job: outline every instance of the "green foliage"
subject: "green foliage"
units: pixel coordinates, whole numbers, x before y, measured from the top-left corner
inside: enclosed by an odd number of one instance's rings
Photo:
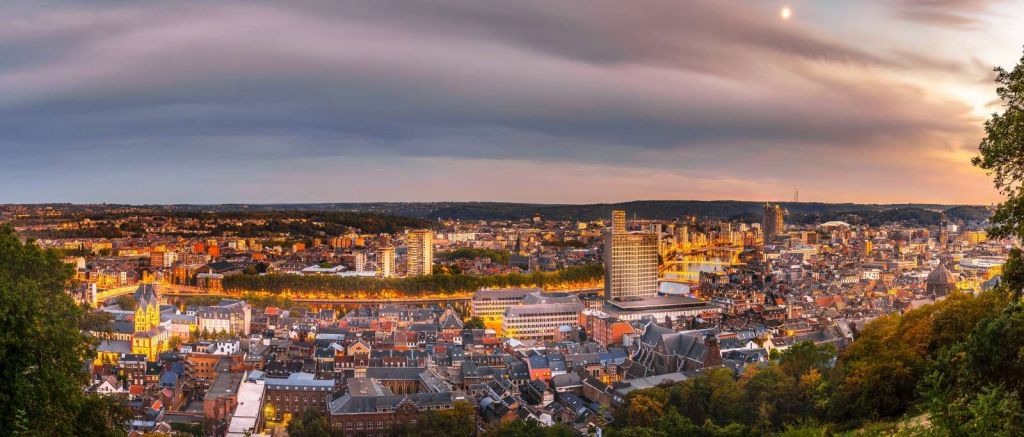
[[[471,437],[476,435],[476,407],[466,402],[459,401],[454,403],[452,409],[444,410],[431,410],[425,411],[420,415],[414,428],[398,431],[395,435],[420,436],[438,436],[442,435],[456,437]]]
[[[372,234],[387,233],[392,234],[406,229],[431,227],[431,222],[421,219],[361,212],[299,212],[295,211],[281,212],[217,213],[200,214],[204,220],[231,218],[260,219],[262,223],[247,222],[240,224],[221,223],[212,231],[211,235],[232,235],[242,237],[265,237],[277,235],[288,235],[292,237],[320,237],[326,235],[341,235],[353,229]],[[189,216],[190,214],[176,213],[176,217]]]
[[[517,419],[509,422],[500,424],[482,435],[489,437],[573,437],[576,435],[571,428],[562,424],[557,424],[549,427],[545,427],[533,420],[525,420]]]
[[[1006,70],[1000,67],[995,68],[997,87],[996,91],[1003,105],[1002,113],[994,113],[985,124],[985,135],[979,146],[980,155],[972,159],[973,164],[987,171],[994,179],[994,186],[1008,198],[998,206],[991,220],[991,227],[987,230],[991,236],[998,237],[1016,236],[1024,239],[1024,168],[1024,126],[1024,57],[1020,63],[1011,70]]]
[[[554,272],[534,272],[527,275],[515,273],[511,274],[487,276],[475,276],[459,274],[449,275],[430,275],[402,278],[345,277],[326,275],[303,275],[271,274],[259,276],[241,275],[232,275],[224,278],[223,283],[224,290],[241,291],[257,291],[275,293],[290,291],[299,292],[321,292],[336,295],[367,293],[373,294],[388,291],[395,291],[407,295],[413,295],[433,293],[451,294],[475,291],[481,288],[499,287],[554,286],[577,283],[588,284],[601,280],[605,271],[600,264],[589,264],[569,268]]]
[[[821,415],[825,404],[827,383],[821,374],[830,372],[836,350],[830,345],[819,346],[806,341],[785,351],[780,360],[760,370],[752,366],[747,374],[737,380],[731,370],[724,368],[710,369],[694,377],[673,385],[635,391],[628,394],[622,407],[616,410],[613,435],[706,435],[711,436],[746,435],[752,432],[767,433],[779,430],[785,425]]]
[[[488,258],[493,262],[499,264],[508,265],[511,255],[508,251],[492,249],[478,248],[460,248],[453,251],[438,253],[437,258],[441,260],[445,260],[449,261],[459,259],[467,259],[471,260],[480,257],[484,257]]]
[[[124,432],[124,413],[118,404],[105,399],[85,395],[82,390],[88,379],[87,374],[82,371],[83,364],[95,355],[95,341],[81,332],[79,328],[84,323],[85,313],[64,290],[72,275],[71,269],[52,251],[45,251],[33,244],[22,244],[10,227],[0,227],[0,381],[0,421],[4,431],[20,435],[116,435]]]
[[[891,315],[874,320],[865,327],[854,343],[844,350],[841,356],[835,380],[835,391],[830,400],[832,418],[841,421],[859,421],[875,418],[893,418],[905,413],[921,397],[917,388],[930,368],[934,366],[937,358],[969,336],[978,323],[995,316],[1007,302],[1007,295],[1000,291],[990,291],[974,297],[961,293],[953,293],[941,301],[907,312],[903,316]]]
[[[137,302],[132,295],[122,295],[118,296],[114,299],[114,303],[118,305],[122,310],[131,311],[135,311],[137,304]]]
[[[317,411],[312,409],[307,409],[300,418],[294,419],[288,423],[287,432],[290,437],[339,437],[343,435],[340,430],[336,431],[332,429],[326,417]]]
[[[112,332],[113,328],[113,317],[110,313],[102,311],[89,311],[87,310],[83,316],[79,324],[79,329],[83,331],[102,332]]]
[[[464,329],[482,329],[486,328],[486,327],[482,318],[474,316],[472,317],[464,323]]]

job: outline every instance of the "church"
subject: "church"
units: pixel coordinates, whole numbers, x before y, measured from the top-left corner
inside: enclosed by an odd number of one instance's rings
[[[132,337],[131,353],[136,354],[146,355],[148,361],[156,361],[160,353],[170,349],[169,332],[167,328],[161,325],[159,291],[156,285],[151,283],[140,284],[134,295],[137,305],[134,317],[134,333]]]

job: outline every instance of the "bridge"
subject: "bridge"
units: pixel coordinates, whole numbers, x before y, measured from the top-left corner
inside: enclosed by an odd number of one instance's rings
[[[132,286],[120,287],[102,290],[97,290],[92,303],[94,307],[99,303],[104,302],[110,299],[126,295],[132,295],[138,288],[137,284]],[[165,295],[213,295],[208,290],[192,286],[165,284],[159,284],[161,293]]]

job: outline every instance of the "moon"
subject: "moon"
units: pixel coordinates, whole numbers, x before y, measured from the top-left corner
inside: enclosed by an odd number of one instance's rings
[[[788,6],[783,6],[781,10],[780,11],[780,17],[784,20],[789,20],[792,15],[792,11],[790,7]]]

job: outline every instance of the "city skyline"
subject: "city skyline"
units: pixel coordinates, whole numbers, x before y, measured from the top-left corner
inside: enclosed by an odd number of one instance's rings
[[[986,114],[998,109],[991,69],[1020,60],[1024,30],[1016,25],[1024,9],[1013,2],[884,0],[846,4],[815,2],[641,2],[626,7],[616,2],[549,4],[526,2],[500,7],[455,0],[412,4],[299,2],[283,5],[231,3],[48,4],[12,1],[0,25],[0,203],[275,203],[405,201],[495,201],[572,204],[650,199],[789,201],[797,188],[802,202],[989,204],[1000,199],[983,171],[971,167]]]

